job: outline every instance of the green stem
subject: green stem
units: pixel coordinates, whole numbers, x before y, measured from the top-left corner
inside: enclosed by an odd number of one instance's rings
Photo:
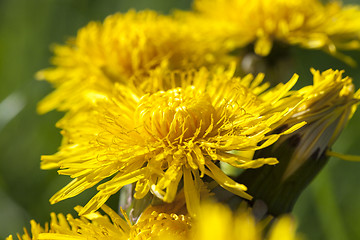
[[[311,187],[311,191],[315,201],[316,205],[316,209],[325,234],[326,234],[326,239],[331,240],[344,239],[349,239],[347,233],[346,228],[344,224],[343,218],[339,208],[336,202],[335,195],[333,189],[329,171],[326,168],[321,174],[317,180]]]
[[[302,192],[315,177],[328,161],[328,157],[325,155],[325,151],[318,157],[317,151],[308,159],[305,162],[295,173],[285,179],[283,177],[286,169],[292,157],[292,155],[296,146],[291,145],[291,141],[285,141],[282,145],[274,150],[273,148],[267,148],[257,152],[255,158],[274,156],[279,160],[279,163],[273,166],[266,166],[256,169],[249,169],[243,172],[236,180],[240,183],[245,184],[248,188],[248,193],[254,197],[252,203],[258,200],[265,202],[268,208],[268,214],[275,216],[291,212],[298,198]]]

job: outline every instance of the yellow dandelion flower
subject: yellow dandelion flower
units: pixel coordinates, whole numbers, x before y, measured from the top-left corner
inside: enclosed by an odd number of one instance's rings
[[[46,224],[45,230],[33,220],[31,222],[31,235],[25,228],[24,230],[25,234],[22,236],[18,235],[18,240],[29,240],[33,239],[51,240],[112,240],[114,239],[125,240],[129,239],[129,235],[131,227],[128,222],[121,218],[118,214],[108,207],[104,205],[102,208],[107,215],[103,215],[98,212],[95,212],[79,218],[75,218],[70,214],[65,215],[52,213],[50,214],[51,218],[50,224]],[[5,240],[13,240],[12,234]],[[82,208],[81,207],[74,208],[78,211]]]
[[[221,46],[216,46],[214,42],[209,41],[189,25],[179,22],[168,16],[161,15],[149,10],[140,12],[130,11],[124,14],[115,14],[107,17],[103,23],[91,22],[86,26],[79,30],[77,36],[68,40],[67,45],[58,45],[54,47],[55,56],[51,62],[56,66],[39,72],[36,78],[48,80],[57,89],[38,104],[38,112],[44,113],[56,108],[62,111],[77,108],[82,101],[86,99],[83,95],[90,91],[101,92],[112,87],[112,83],[127,83],[132,76],[146,75],[149,70],[166,65],[173,69],[183,69],[216,64],[221,61]]]
[[[360,49],[360,10],[359,6],[344,6],[338,1],[334,1],[324,4],[317,0],[254,0],[250,1],[244,0],[196,0],[194,6],[197,13],[191,17],[191,21],[199,21],[203,28],[208,28],[211,35],[218,37],[224,37],[227,41],[227,46],[237,47],[241,47],[251,43],[255,44],[255,52],[260,55],[265,56],[271,51],[274,40],[311,49],[321,49],[344,60],[350,64],[354,63],[352,59],[339,53],[337,49]]]
[[[135,240],[138,239],[158,239],[165,240],[169,239],[188,240],[223,240],[231,239],[246,240],[260,240],[262,239],[275,240],[281,239],[286,240],[299,240],[300,238],[296,231],[296,225],[293,219],[287,215],[282,216],[277,219],[273,220],[272,226],[266,229],[269,225],[271,217],[267,220],[256,222],[250,208],[241,207],[237,212],[232,212],[229,207],[218,203],[214,203],[206,202],[201,205],[196,218],[189,217],[188,214],[175,214],[173,210],[165,209],[163,205],[157,206],[151,206],[144,211],[137,223],[132,226],[129,239]]]
[[[136,183],[134,198],[141,199],[150,191],[165,202],[173,202],[182,179],[188,211],[193,215],[198,208],[200,199],[199,190],[202,185],[202,179],[206,174],[225,189],[239,196],[250,199],[245,186],[234,181],[222,172],[217,165],[218,160],[239,168],[256,168],[266,164],[275,164],[278,160],[268,157],[254,160],[241,154],[269,146],[275,142],[281,134],[287,134],[301,127],[303,123],[298,124],[280,134],[270,134],[270,132],[284,122],[291,111],[298,104],[299,98],[290,98],[288,92],[298,79],[296,75],[286,84],[282,84],[266,92],[267,84],[261,84],[263,75],[258,75],[255,79],[250,75],[243,78],[234,78],[231,71],[220,71],[213,75],[204,68],[199,71],[181,72],[171,72],[163,77],[163,82],[178,82],[179,84],[167,90],[141,94],[139,89],[134,90],[119,84],[114,86],[113,91],[97,101],[95,107],[82,110],[81,114],[68,114],[58,125],[62,130],[64,141],[58,153],[48,156],[42,156],[42,169],[59,168],[59,174],[68,175],[74,180],[53,196],[49,201],[53,203],[72,197],[101,182],[97,187],[98,192],[88,203],[79,214],[84,214],[94,211],[103,205],[109,197],[117,192],[126,184]],[[149,82],[154,83],[160,79],[149,78]]]
[[[46,228],[44,229],[32,219],[31,224],[31,233],[24,229],[25,234],[21,236],[17,235],[18,240],[30,240],[34,239],[45,240],[109,240],[117,239],[122,240],[165,240],[169,239],[184,240],[212,240],[232,239],[247,240],[259,240],[263,239],[276,240],[280,239],[289,240],[295,240],[300,239],[296,231],[296,226],[293,220],[290,216],[283,216],[276,220],[268,233],[264,231],[269,221],[256,222],[249,209],[242,208],[234,214],[228,207],[217,203],[206,203],[201,206],[198,218],[192,218],[186,214],[178,214],[171,211],[164,210],[163,206],[151,206],[146,209],[136,223],[132,225],[125,215],[125,220],[110,208],[105,205],[101,206],[106,215],[96,212],[76,218],[69,214],[66,215],[51,213],[51,219],[50,224],[46,224]],[[11,235],[5,240],[14,240],[13,236]],[[77,212],[81,210],[81,207],[76,207]]]
[[[260,240],[262,239],[277,240],[281,239],[286,240],[291,240],[300,239],[296,231],[296,225],[290,216],[283,216],[276,220],[271,228],[269,233],[265,235],[264,227],[267,225],[263,222],[256,223],[254,218],[249,210],[241,208],[234,214],[228,207],[220,204],[209,203],[203,205],[199,214],[199,217],[193,221],[193,226],[191,230],[191,239],[204,240],[225,240],[229,239],[240,240]]]
[[[50,224],[46,224],[46,228],[43,228],[33,220],[31,222],[31,230],[30,234],[25,228],[23,236],[17,235],[18,240],[30,240],[34,239],[51,240],[110,240],[116,239],[123,240],[139,240],[156,239],[161,240],[167,238],[183,240],[188,238],[191,227],[191,218],[187,215],[172,213],[172,211],[167,211],[161,206],[157,207],[151,206],[146,209],[136,223],[132,225],[125,214],[125,220],[107,206],[103,204],[102,209],[106,214],[104,215],[98,212],[96,212],[75,218],[70,214],[69,215],[50,213],[51,219]],[[5,240],[14,240],[13,236],[11,235]],[[74,209],[81,211],[82,207],[79,206]]]

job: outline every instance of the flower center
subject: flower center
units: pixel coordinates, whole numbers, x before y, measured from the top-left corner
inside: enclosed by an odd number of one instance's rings
[[[174,213],[170,214],[164,213],[159,213],[155,211],[147,214],[143,214],[135,225],[133,225],[130,231],[130,239],[188,239],[189,231],[191,227],[191,221],[190,217],[182,215],[178,215]]]
[[[206,131],[210,126],[216,112],[213,106],[212,106],[210,97],[206,94],[192,86],[185,89],[179,88],[164,91],[160,91],[151,95],[146,95],[142,97],[136,110],[135,119],[144,129],[146,133],[154,139],[162,139],[166,138],[171,142],[178,140],[182,142],[182,139],[194,138],[203,136]]]

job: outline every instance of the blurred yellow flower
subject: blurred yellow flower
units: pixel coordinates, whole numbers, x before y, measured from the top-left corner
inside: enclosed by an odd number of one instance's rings
[[[16,234],[19,240],[33,240],[37,239],[48,240],[134,240],[139,240],[156,239],[161,240],[168,236],[172,239],[185,240],[191,227],[191,218],[180,214],[161,212],[155,207],[150,207],[144,212],[139,220],[133,226],[129,221],[125,215],[125,220],[107,206],[103,204],[102,209],[106,214],[106,216],[96,212],[75,218],[70,214],[66,214],[68,215],[51,213],[51,219],[50,224],[46,224],[46,228],[43,228],[33,220],[31,222],[31,234],[25,228],[23,235]],[[15,240],[11,234],[6,240]],[[81,212],[81,207],[79,206],[74,209]]]
[[[352,49],[360,49],[360,10],[359,6],[342,6],[341,2],[337,1],[331,1],[325,4],[318,0],[254,0],[250,1],[244,0],[196,0],[194,4],[196,14],[189,13],[191,22],[198,22],[202,27],[209,29],[208,34],[217,38],[221,37],[225,39],[228,47],[242,47],[251,43],[255,44],[255,51],[258,55],[267,56],[271,50],[274,41],[278,41],[311,49],[321,49],[351,64],[353,60],[337,51],[339,49],[347,50]]]
[[[256,222],[249,209],[240,208],[235,214],[227,207],[220,204],[208,203],[203,205],[199,214],[199,217],[193,221],[193,226],[191,230],[191,239],[202,240],[226,240],[230,239],[237,240],[259,240],[263,239],[274,240],[293,240],[300,239],[296,232],[296,225],[290,216],[283,216],[275,220],[267,235],[264,230],[267,224],[264,222]]]
[[[289,96],[288,92],[298,79],[296,75],[286,84],[280,84],[276,88],[266,91],[268,84],[261,84],[264,75],[259,75],[254,79],[250,74],[241,79],[232,77],[233,71],[219,71],[214,75],[204,68],[199,71],[181,72],[170,72],[162,76],[163,82],[176,84],[171,88],[149,94],[118,84],[114,86],[113,90],[97,100],[94,107],[82,109],[80,114],[69,114],[58,123],[64,137],[63,144],[57,154],[42,157],[42,169],[59,168],[59,174],[71,176],[74,180],[53,196],[49,202],[54,203],[77,195],[83,191],[103,181],[97,188],[98,192],[89,202],[79,214],[83,214],[95,211],[105,203],[109,197],[117,192],[126,184],[136,183],[134,198],[141,199],[150,191],[165,202],[172,202],[178,191],[178,185],[182,179],[188,211],[192,216],[198,208],[200,200],[199,190],[202,185],[202,178],[207,175],[228,191],[245,198],[250,199],[245,186],[235,182],[219,169],[217,161],[225,162],[237,168],[257,168],[265,164],[276,164],[277,159],[269,157],[253,160],[250,153],[273,144],[281,134],[287,134],[301,127],[303,123],[298,124],[280,134],[269,133],[283,123],[300,100]],[[148,78],[150,84],[158,84],[161,77]]]
[[[114,239],[125,240],[129,239],[129,234],[131,227],[128,222],[121,218],[118,214],[108,207],[104,205],[102,208],[108,215],[103,215],[97,212],[78,218],[74,218],[71,214],[67,214],[67,215],[51,213],[51,219],[50,224],[46,224],[44,229],[32,219],[31,224],[31,233],[30,235],[26,229],[24,229],[25,234],[21,236],[18,233],[18,239],[23,240],[39,239],[48,240],[110,240]],[[5,240],[14,240],[11,235]],[[78,211],[82,208],[81,207],[74,208]]]
[[[184,240],[213,240],[231,239],[238,240],[259,240],[263,239],[274,240],[295,240],[299,238],[295,231],[296,226],[293,220],[288,216],[284,216],[275,221],[267,235],[264,230],[266,226],[265,222],[256,223],[249,210],[241,209],[234,215],[229,208],[220,204],[208,203],[201,206],[198,218],[194,219],[186,215],[173,213],[163,212],[161,208],[152,206],[145,210],[141,216],[135,224],[131,225],[127,218],[125,220],[110,208],[105,205],[102,208],[107,215],[103,215],[98,212],[91,213],[78,218],[73,218],[69,213],[66,217],[62,214],[51,213],[51,218],[50,227],[42,228],[32,220],[31,234],[24,228],[25,234],[21,236],[18,234],[18,240],[29,240],[33,239],[46,240],[111,240],[115,239],[124,240],[165,240],[169,239]],[[10,235],[6,240],[13,240],[13,236]],[[77,207],[78,211],[82,207]]]
[[[189,25],[176,21],[171,17],[162,15],[150,10],[138,12],[132,10],[124,14],[115,14],[107,17],[103,23],[91,22],[86,26],[79,30],[77,36],[68,40],[67,45],[58,45],[54,47],[55,56],[51,62],[56,66],[39,72],[36,78],[48,80],[57,89],[38,104],[38,112],[44,113],[56,108],[62,111],[72,109],[85,99],[83,93],[89,91],[105,91],[115,83],[123,83],[130,82],[132,76],[145,76],[149,70],[165,65],[172,69],[186,69],[215,64],[219,64],[224,56],[222,47],[215,42],[209,40]]]

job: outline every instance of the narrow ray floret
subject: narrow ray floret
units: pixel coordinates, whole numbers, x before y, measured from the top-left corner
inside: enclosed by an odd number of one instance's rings
[[[248,153],[272,145],[281,135],[269,133],[286,120],[301,98],[290,96],[289,91],[298,79],[296,75],[287,83],[266,91],[268,84],[262,84],[263,75],[258,75],[254,80],[251,74],[241,79],[233,77],[231,71],[219,71],[213,74],[204,68],[198,71],[180,72],[169,72],[161,77],[149,78],[149,84],[162,85],[154,82],[165,81],[173,86],[153,93],[143,93],[138,89],[133,89],[117,84],[112,91],[97,100],[94,107],[83,109],[81,114],[69,114],[57,124],[62,130],[64,141],[58,153],[42,157],[42,169],[60,168],[59,173],[71,176],[74,180],[53,196],[50,200],[53,203],[72,197],[97,184],[98,193],[89,201],[80,214],[92,212],[102,206],[110,196],[116,193],[127,184],[136,183],[134,198],[141,199],[149,192],[166,202],[172,202],[178,191],[179,185],[183,186],[188,210],[193,215],[200,203],[199,189],[205,175],[216,181],[223,188],[246,199],[250,199],[245,186],[234,181],[224,174],[217,164],[220,160],[238,168],[256,168],[266,164],[276,164],[277,159],[269,157],[253,160]],[[305,123],[299,123],[280,134],[289,134],[300,127]]]

